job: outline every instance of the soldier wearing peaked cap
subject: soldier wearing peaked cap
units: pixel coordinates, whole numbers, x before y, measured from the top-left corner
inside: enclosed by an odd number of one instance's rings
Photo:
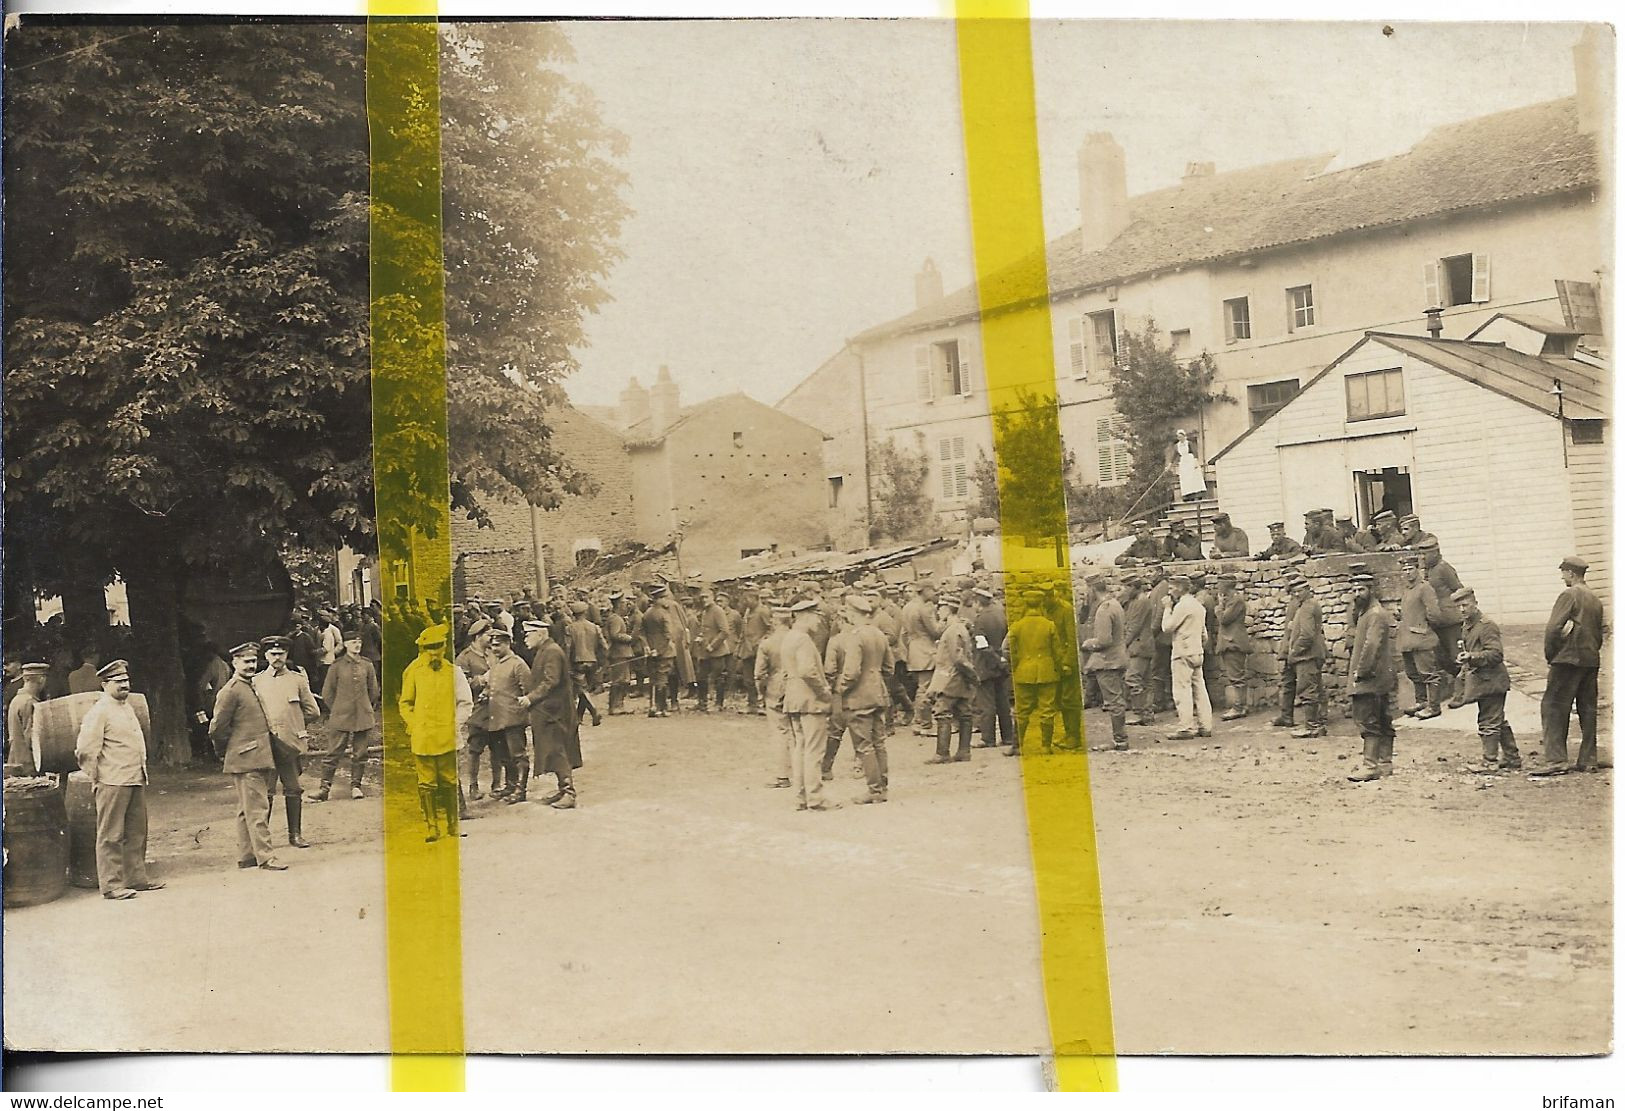
[[[230,649],[232,676],[218,692],[208,730],[215,753],[223,759],[223,771],[231,776],[239,806],[237,814],[238,867],[244,869],[256,867],[277,871],[287,868],[273,854],[269,830],[270,791],[276,778],[269,718],[251,679],[258,668],[259,646],[251,641]]]
[[[1404,516],[1399,519],[1399,523],[1401,543],[1406,547],[1417,548],[1427,541],[1432,541],[1434,545],[1438,544],[1437,536],[1422,529],[1419,516],[1413,513]]]
[[[1597,710],[1600,649],[1606,631],[1602,604],[1586,582],[1588,562],[1576,555],[1563,559],[1559,568],[1565,588],[1556,600],[1544,632],[1544,651],[1548,666],[1547,688],[1542,701],[1543,752],[1540,767],[1531,774],[1554,775],[1567,771],[1570,710],[1578,713],[1582,741],[1573,771],[1597,771],[1600,766],[1597,750]]]
[[[147,742],[139,720],[129,701],[130,685],[129,663],[120,658],[99,669],[103,693],[84,719],[76,739],[75,753],[78,764],[93,786],[96,815],[96,856],[99,881],[103,897],[115,900],[131,899],[138,891],[157,890],[165,884],[148,880],[145,855],[148,827],[145,792],[148,781],[146,762]]]
[[[1030,739],[1033,726],[1038,726],[1042,748],[1045,753],[1053,752],[1058,686],[1062,676],[1062,646],[1059,633],[1045,611],[1042,592],[1031,590],[1022,593],[1022,616],[1010,625],[1003,648],[1012,675],[1017,742],[1006,754],[1017,756],[1025,746],[1030,752]]]
[[[937,741],[936,754],[928,763],[944,763],[970,760],[971,705],[976,679],[969,629],[960,613],[960,598],[944,592],[937,599],[937,624],[941,631],[936,647],[928,690],[930,694]],[[957,730],[957,750],[950,756],[950,743]]]
[[[1505,701],[1510,689],[1510,676],[1505,666],[1502,634],[1497,624],[1482,614],[1473,589],[1464,587],[1453,594],[1451,601],[1460,609],[1462,616],[1462,639],[1459,660],[1463,685],[1460,695],[1461,702],[1477,704],[1477,730],[1482,746],[1482,763],[1471,766],[1470,770],[1482,773],[1519,770],[1521,761],[1513,732],[1505,717]]]
[[[577,790],[573,772],[583,764],[579,739],[579,720],[572,673],[563,647],[540,630],[527,632],[527,639],[535,649],[530,675],[518,705],[529,713],[531,733],[536,755],[532,774],[535,778],[551,772],[556,780],[556,791],[543,801],[557,809],[574,809],[577,805]],[[523,801],[526,795],[522,792],[509,801]]]
[[[407,729],[416,769],[418,793],[428,842],[459,835],[459,812],[457,764],[458,740],[473,709],[473,695],[463,671],[445,658],[450,631],[448,626],[442,624],[426,627],[417,638],[418,655],[403,672],[398,702],[400,715]]]
[[[35,774],[35,763],[32,748],[33,720],[37,704],[44,699],[50,666],[42,657],[30,657],[21,663],[22,684],[7,708],[5,763],[19,765],[24,776]]]
[[[1302,554],[1303,547],[1285,534],[1284,522],[1277,521],[1269,524],[1270,544],[1254,556],[1258,559],[1280,559]]]
[[[841,804],[827,799],[823,794],[821,767],[826,748],[832,700],[822,656],[810,634],[818,621],[816,600],[804,599],[790,606],[792,624],[778,647],[784,678],[783,708],[790,735],[790,787],[795,797],[798,810],[819,811],[839,808]]]
[[[351,776],[351,798],[364,798],[362,784],[368,743],[377,725],[376,711],[381,699],[379,680],[371,662],[362,655],[362,638],[359,630],[352,628],[342,632],[342,649],[329,668],[323,686],[322,700],[330,710],[326,727],[330,742],[322,757],[321,786],[309,799],[318,803],[327,801],[340,757],[348,753]]]
[[[977,678],[976,711],[981,735],[980,746],[991,747],[1001,744],[1010,748],[1016,744],[1013,714],[1013,693],[1008,665],[1001,650],[1008,631],[1004,607],[998,604],[992,591],[984,587],[978,587],[971,592],[977,606],[971,624],[973,654]]]
[[[777,742],[774,748],[776,775],[767,785],[771,788],[786,789],[792,786],[791,759],[800,759],[799,749],[792,751],[793,736],[789,720],[784,711],[784,702],[786,685],[782,646],[792,621],[792,611],[788,603],[772,603],[771,608],[773,626],[759,644],[753,667],[753,679],[773,728]]]
[[[303,757],[307,754],[311,737],[310,724],[320,720],[321,712],[305,672],[289,666],[289,638],[272,635],[260,641],[267,667],[253,677],[253,686],[264,708],[270,726],[277,779],[281,782],[289,845],[298,848],[308,848],[309,844],[302,836],[302,810],[303,794],[300,778]]]
[[[1443,560],[1437,539],[1427,535],[1418,542],[1416,549],[1421,555],[1427,581],[1433,587],[1439,607],[1439,616],[1434,626],[1438,641],[1437,660],[1446,693],[1452,690],[1455,684],[1450,666],[1459,653],[1462,619],[1459,607],[1450,599],[1463,585],[1452,565]],[[1452,696],[1450,704],[1453,708],[1462,704]]]
[[[1389,551],[1398,550],[1404,545],[1397,522],[1397,517],[1392,511],[1384,509],[1376,513],[1371,520],[1379,550]]]
[[[1439,600],[1433,587],[1424,576],[1419,553],[1407,552],[1402,556],[1407,585],[1402,596],[1396,642],[1415,692],[1415,705],[1404,713],[1424,720],[1439,716],[1444,685],[1442,675],[1445,666],[1438,657],[1439,640],[1435,630],[1441,620]]]
[[[1117,556],[1115,561],[1119,566],[1130,565],[1137,561],[1149,561],[1163,559],[1164,551],[1152,534],[1152,525],[1150,519],[1139,519],[1134,522],[1135,538],[1128,548]]]
[[[887,696],[883,677],[891,663],[891,650],[884,634],[873,624],[874,606],[866,597],[854,593],[847,596],[848,624],[831,642],[829,657],[839,657],[840,667],[831,680],[832,692],[841,698],[842,719],[863,772],[868,790],[858,803],[882,803],[888,800],[889,777],[883,717]],[[835,745],[827,742],[824,767],[828,769]]]
[[[1393,622],[1386,610],[1372,594],[1373,576],[1360,572],[1352,576],[1353,593],[1352,608],[1356,620],[1348,674],[1352,714],[1359,726],[1363,742],[1363,768],[1347,777],[1351,782],[1367,782],[1391,775],[1395,733],[1389,709],[1389,698],[1398,683],[1391,648]]]

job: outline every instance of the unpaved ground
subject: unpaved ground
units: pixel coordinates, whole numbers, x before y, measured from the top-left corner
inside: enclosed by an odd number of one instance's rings
[[[1047,1043],[1019,762],[979,748],[971,765],[926,766],[927,741],[904,735],[892,740],[893,802],[818,815],[792,812],[783,792],[766,790],[766,730],[761,718],[687,714],[661,723],[628,716],[587,731],[580,811],[484,803],[462,846],[466,1033],[470,1051],[815,1053],[849,1051],[1036,1052]],[[1163,731],[1135,730],[1135,752],[1091,755],[1120,1053],[1505,1053],[1605,1051],[1611,1038],[1610,772],[1542,782],[1461,774],[1475,747],[1466,710],[1400,736],[1397,777],[1372,786],[1346,783],[1358,744],[1345,721],[1332,738],[1295,743],[1254,717],[1205,742],[1157,742]],[[225,777],[185,772],[155,785],[153,856],[170,889],[116,905],[85,892],[5,914],[6,1041],[15,1048],[377,1050],[388,1046],[378,799],[306,807],[311,851],[288,850],[289,873],[238,872]],[[857,793],[849,755],[837,761],[839,798]]]

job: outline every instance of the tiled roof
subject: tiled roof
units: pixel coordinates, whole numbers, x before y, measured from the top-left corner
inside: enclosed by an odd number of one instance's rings
[[[1334,155],[1325,154],[1187,180],[1183,184],[1129,198],[1130,220],[1125,230],[1103,249],[1084,253],[1079,230],[1063,235],[1047,246],[1051,296],[1112,284],[1153,273],[1354,232],[1442,216],[1448,213],[1592,188],[1599,182],[1597,149],[1592,136],[1579,132],[1575,97],[1569,97],[1439,126],[1404,154],[1326,173]],[[976,287],[971,284],[930,305],[863,333],[858,340],[870,340],[971,318],[977,314]]]
[[[1364,344],[1374,341],[1548,415],[1556,416],[1556,400],[1551,393],[1554,380],[1563,382],[1565,417],[1576,419],[1611,419],[1603,369],[1572,359],[1523,354],[1500,343],[1438,338],[1372,331],[1304,384],[1294,399],[1232,441],[1207,462],[1217,462],[1304,395]]]

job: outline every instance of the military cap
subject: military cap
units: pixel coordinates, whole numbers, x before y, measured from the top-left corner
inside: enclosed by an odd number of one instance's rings
[[[1567,569],[1575,571],[1583,575],[1588,571],[1589,566],[1588,562],[1578,555],[1572,555],[1564,558],[1559,565],[1559,569]]]
[[[1137,575],[1129,575],[1120,580],[1124,586],[1137,589],[1145,586],[1144,579]]]
[[[341,630],[341,639],[345,641],[360,639],[362,635],[361,631],[357,627],[349,626]]]
[[[1135,520],[1133,523],[1136,528],[1142,527],[1151,528],[1151,521],[1147,518],[1144,518]]]
[[[1187,586],[1191,585],[1193,580],[1191,575],[1183,573],[1177,573],[1169,577],[1170,581],[1176,583],[1182,583]]]
[[[29,656],[23,660],[20,666],[21,674],[25,676],[34,675],[40,675],[48,673],[51,665],[43,659],[37,656]]]
[[[583,614],[587,613],[589,609],[589,605],[584,601],[577,600],[570,603],[569,610],[574,614]]]
[[[1318,513],[1329,518],[1334,514],[1334,510],[1329,507],[1324,507],[1318,510]]]
[[[793,612],[793,607],[787,602],[782,602],[776,601],[771,604],[771,608],[774,613],[789,613]]]
[[[490,630],[491,638],[493,642],[502,641],[512,641],[512,634],[505,628],[499,625]]]
[[[1303,515],[1306,519],[1312,519],[1319,516],[1322,511],[1318,509],[1310,509],[1312,510],[1305,511]]]
[[[994,599],[995,595],[989,588],[979,586],[971,591],[972,595],[979,598],[990,601]]]
[[[667,589],[663,584],[651,584],[647,589],[647,594],[651,599],[655,599],[666,593]]]
[[[1351,574],[1356,575],[1363,574],[1368,571],[1368,564],[1362,561],[1355,561],[1348,564],[1348,569]]]
[[[454,603],[451,608],[452,612],[455,614],[462,614],[465,610],[465,606],[462,604]]]
[[[1440,545],[1436,537],[1428,536],[1420,540],[1415,546],[1418,551],[1429,551],[1438,550]]]
[[[1372,522],[1375,523],[1385,521],[1394,521],[1396,518],[1393,512],[1385,509],[1380,511],[1373,515]]]
[[[529,634],[535,632],[545,631],[548,627],[547,623],[541,621],[531,620],[522,623],[522,628],[524,633]]]
[[[1459,604],[1471,601],[1476,601],[1476,595],[1473,588],[1465,586],[1451,594],[1451,601]]]
[[[1212,517],[1213,523],[1228,523],[1231,519],[1230,515],[1226,512],[1218,512]]]
[[[244,656],[253,656],[257,657],[259,652],[259,645],[253,641],[246,641],[230,649],[228,655],[233,659]]]
[[[846,599],[846,604],[851,608],[862,614],[873,614],[874,604],[867,598],[861,594],[849,594]]]
[[[500,610],[504,604],[501,600],[488,600],[484,603],[484,607],[488,610],[494,608]]]
[[[277,650],[289,650],[291,643],[290,639],[284,636],[275,635],[262,638],[259,645],[266,651]]]
[[[1108,581],[1108,577],[1105,572],[1097,570],[1089,573],[1085,577],[1086,584],[1092,587]]]
[[[479,636],[493,628],[493,622],[482,618],[474,621],[469,627],[467,631],[467,636],[471,639]]]
[[[1201,570],[1192,570],[1189,574],[1190,580],[1196,584],[1205,584],[1207,577],[1206,572]]]
[[[1271,523],[1267,526],[1271,531],[1280,530],[1284,530],[1285,526],[1283,521],[1276,521]]]
[[[1399,518],[1399,524],[1402,526],[1408,524],[1420,524],[1419,518],[1415,513],[1405,515]]]
[[[1375,582],[1375,577],[1369,573],[1358,573],[1350,576],[1350,582],[1356,585],[1365,585],[1369,586]]]
[[[1341,516],[1337,516],[1334,518],[1336,523],[1341,524],[1347,523],[1348,524],[1352,524],[1353,520],[1352,516],[1346,515]]]
[[[444,624],[435,624],[426,628],[417,636],[416,645],[420,648],[446,644],[448,631]]]
[[[945,592],[938,596],[937,602],[939,606],[956,607],[960,604],[960,600],[958,596],[951,593]]]
[[[1044,596],[1040,590],[1033,588],[1029,588],[1022,592],[1023,600],[1029,602],[1041,602]]]
[[[792,613],[800,613],[816,609],[819,603],[816,599],[810,598],[803,598],[790,605],[789,608]]]
[[[129,661],[122,659],[116,659],[100,667],[96,673],[98,678],[105,682],[110,680],[129,677]]]

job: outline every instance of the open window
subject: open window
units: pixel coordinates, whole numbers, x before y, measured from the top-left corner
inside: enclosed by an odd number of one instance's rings
[[[1487,253],[1469,253],[1443,257],[1424,264],[1424,298],[1427,308],[1487,303],[1490,299],[1490,268]]]
[[[1400,517],[1414,512],[1411,478],[1407,468],[1391,467],[1377,470],[1358,471],[1354,473],[1359,520],[1362,527],[1369,526],[1373,515],[1385,509]]]
[[[915,346],[914,353],[917,397],[919,401],[958,396],[968,396],[971,392],[970,369],[958,340],[948,340]]]

